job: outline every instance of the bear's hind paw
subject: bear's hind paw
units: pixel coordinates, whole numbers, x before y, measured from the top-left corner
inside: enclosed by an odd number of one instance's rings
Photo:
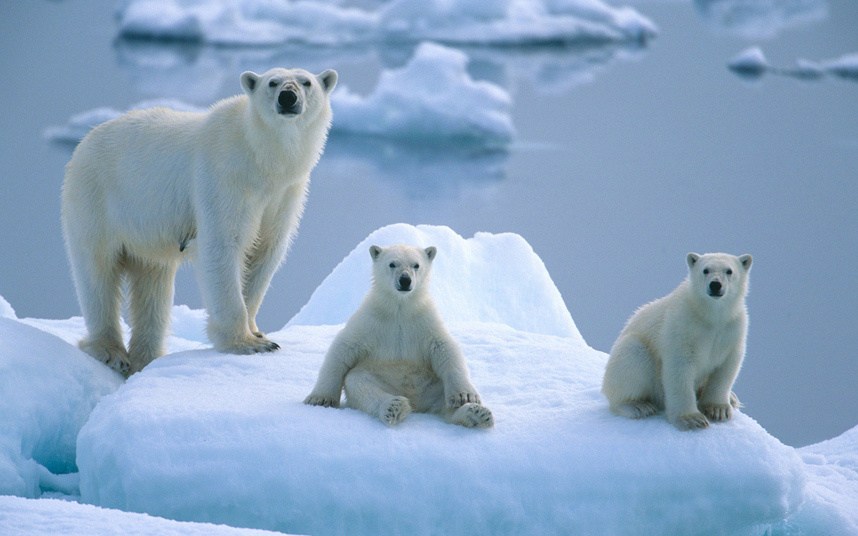
[[[493,427],[494,423],[492,412],[488,408],[476,403],[468,403],[459,408],[452,416],[452,422],[469,428],[489,428]]]
[[[395,425],[403,421],[411,412],[411,407],[407,398],[401,396],[397,396],[390,400],[386,408],[384,408],[380,415],[380,418],[386,425],[391,426]]]
[[[340,404],[339,398],[330,397],[330,396],[315,395],[311,394],[306,397],[303,404],[314,406],[320,406],[325,407],[338,408]]]
[[[479,395],[475,393],[465,392],[459,392],[448,397],[447,402],[448,407],[452,409],[458,408],[466,404],[472,403],[480,405],[481,401]]]

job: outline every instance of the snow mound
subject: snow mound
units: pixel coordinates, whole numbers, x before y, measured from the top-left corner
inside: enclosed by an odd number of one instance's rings
[[[466,69],[468,58],[463,52],[431,43],[424,43],[419,46],[409,63],[402,69],[384,71],[375,90],[367,97],[356,96],[344,86],[332,95],[332,106],[335,116],[334,131],[367,134],[380,137],[424,140],[437,138],[492,145],[510,143],[514,133],[511,116],[512,99],[504,89],[489,82],[472,80]]]
[[[89,536],[115,534],[125,536],[272,536],[276,533],[208,524],[179,522],[136,513],[128,513],[85,505],[70,501],[50,499],[32,500],[9,496],[0,496],[0,524],[3,528],[3,536],[31,536],[49,534],[53,536]]]
[[[464,44],[525,44],[594,41],[645,41],[658,33],[654,24],[631,8],[613,8],[598,0],[503,0],[488,2],[477,0],[433,0],[429,1],[395,0],[364,9],[311,0],[276,2],[264,0],[126,0],[118,8],[119,32],[124,37],[201,42],[220,45],[270,45],[292,42],[329,45],[341,45],[358,43],[439,41]]]
[[[5,315],[0,320],[0,494],[12,494],[25,497],[37,497],[47,491],[73,492],[77,486],[75,460],[75,445],[78,432],[101,397],[114,391],[123,382],[121,377],[71,345],[58,338]]]
[[[440,226],[396,224],[384,227],[372,233],[343,260],[314,292],[306,305],[290,320],[289,325],[335,325],[345,323],[360,304],[371,284],[371,262],[369,251],[371,245],[389,246],[399,242],[421,247],[435,246],[439,250],[432,269],[430,291],[444,321],[449,324],[478,322],[502,324],[522,331],[570,338],[585,344],[562,298],[540,258],[520,235],[509,233],[500,234],[478,233],[472,238],[466,240],[448,227]]]

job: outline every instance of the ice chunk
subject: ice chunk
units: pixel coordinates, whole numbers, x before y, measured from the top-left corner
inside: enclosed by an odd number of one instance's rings
[[[851,54],[848,54],[836,59],[825,61],[823,64],[823,68],[830,73],[843,78],[858,80],[858,53]]]
[[[728,67],[738,74],[746,76],[755,77],[760,76],[766,72],[770,67],[766,58],[762,50],[758,47],[752,47],[743,51],[727,63]]]
[[[488,145],[509,143],[514,133],[511,117],[511,99],[505,90],[489,82],[472,80],[466,69],[468,59],[465,54],[457,50],[430,43],[425,43],[419,46],[410,62],[402,69],[384,71],[376,89],[366,98],[349,92],[344,86],[331,95],[334,117],[333,128],[335,132],[351,132],[383,137],[417,140],[463,141]]]
[[[200,112],[204,109],[173,99],[155,99],[140,102],[132,106],[125,112],[109,107],[101,107],[75,115],[69,119],[67,125],[50,127],[46,128],[44,132],[45,138],[52,142],[77,144],[88,132],[100,124],[116,118],[130,110],[164,107],[186,112]]]
[[[38,497],[45,491],[76,492],[76,479],[69,481],[60,475],[76,472],[75,447],[78,432],[100,398],[118,388],[122,381],[120,376],[73,346],[54,336],[15,319],[4,316],[0,320],[0,494],[12,494],[27,497]]]
[[[583,340],[561,296],[541,260],[520,235],[479,233],[467,241],[448,227],[398,224],[385,227],[373,232],[344,259],[315,291],[309,301],[288,324],[293,325],[334,325],[344,323],[357,308],[370,286],[371,276],[370,245],[388,246],[398,242],[422,247],[435,246],[439,250],[433,265],[431,293],[442,317],[448,323],[488,322],[506,325],[522,331],[572,338],[583,344]]]

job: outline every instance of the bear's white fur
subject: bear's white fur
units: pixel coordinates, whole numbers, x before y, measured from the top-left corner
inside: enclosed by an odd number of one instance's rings
[[[727,421],[740,402],[731,391],[746,352],[747,314],[745,302],[752,259],[750,255],[735,256],[719,253],[701,255],[690,252],[687,256],[689,275],[671,294],[643,306],[630,318],[612,348],[605,373],[602,389],[614,413],[632,418],[643,418],[664,409],[669,421],[682,430],[705,428],[712,421]]]
[[[95,128],[79,144],[66,168],[62,199],[62,224],[76,288],[88,332],[80,348],[126,374],[139,370],[163,353],[163,343],[170,313],[175,273],[180,263],[190,255],[195,256],[201,289],[208,312],[208,333],[217,350],[234,353],[268,352],[279,347],[261,334],[254,320],[275,270],[282,261],[302,215],[310,173],[322,153],[332,119],[328,96],[337,83],[337,73],[331,69],[316,75],[300,69],[273,69],[261,75],[246,71],[239,77],[244,94],[221,100],[205,113],[190,113],[161,108],[131,112]],[[127,352],[121,335],[119,318],[123,275],[129,282],[131,338]]]
[[[493,427],[493,416],[489,409],[482,405],[479,395],[470,380],[465,361],[457,344],[445,329],[427,289],[431,265],[436,253],[435,247],[423,249],[401,245],[384,248],[373,246],[369,250],[373,261],[373,281],[371,289],[358,309],[335,338],[324,359],[315,387],[305,400],[306,404],[339,408],[342,390],[345,389],[347,405],[377,417],[390,426],[400,423],[411,411],[441,414],[450,422],[469,427]]]

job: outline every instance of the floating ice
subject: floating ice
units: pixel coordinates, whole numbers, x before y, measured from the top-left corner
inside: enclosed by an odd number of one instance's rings
[[[798,27],[825,19],[828,14],[827,0],[695,0],[695,5],[705,21],[718,30],[737,35],[747,39],[770,39],[787,29]]]
[[[743,51],[727,63],[728,67],[739,74],[750,76],[759,76],[766,72],[770,66],[762,50],[758,47],[752,47]]]
[[[76,144],[92,129],[100,124],[118,117],[125,112],[109,107],[100,107],[71,117],[66,126],[56,126],[45,129],[44,134],[45,138],[52,142]],[[130,107],[129,110],[159,107],[171,108],[179,111],[198,112],[204,110],[174,99],[158,99],[140,102]]]
[[[123,382],[121,377],[65,341],[5,314],[0,319],[0,493],[36,498],[46,491],[73,492],[77,487],[76,469],[75,448],[78,433],[92,409],[102,396],[115,390]]]
[[[332,105],[334,116],[333,128],[335,132],[349,132],[389,138],[415,140],[463,141],[488,145],[509,143],[515,133],[511,118],[511,97],[501,88],[488,82],[472,80],[466,69],[468,59],[465,54],[457,50],[430,43],[420,45],[407,65],[401,69],[384,71],[375,90],[367,97],[356,96],[344,86],[332,94]]]
[[[646,41],[657,33],[654,24],[631,8],[613,8],[598,0],[503,0],[488,2],[477,0],[432,0],[428,1],[398,0],[380,4],[375,10],[343,6],[338,4],[308,0],[273,2],[265,0],[129,0],[120,5],[118,12],[120,34],[127,37],[191,41],[225,45],[268,45],[289,42],[340,45],[358,42],[416,42],[427,40],[471,44],[512,44],[561,43],[589,41]]]
[[[822,63],[824,70],[839,77],[849,79],[858,80],[858,53],[851,53],[835,59],[826,61]]]
[[[768,73],[802,79],[818,79],[828,74],[847,79],[858,81],[858,53],[845,55],[836,59],[819,62],[814,62],[803,59],[797,59],[794,68],[783,68],[770,65],[759,47],[752,47],[742,52],[728,62],[728,67],[739,75],[751,78],[756,78]]]

